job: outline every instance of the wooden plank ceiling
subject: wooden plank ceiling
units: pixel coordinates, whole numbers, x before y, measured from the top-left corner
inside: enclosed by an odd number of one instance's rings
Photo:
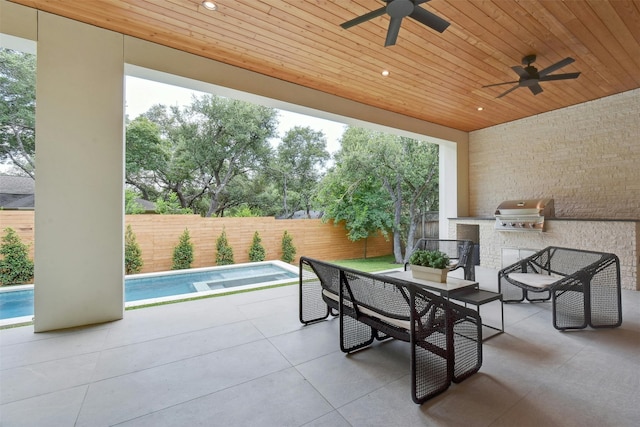
[[[12,0],[18,3],[199,55],[394,112],[465,131],[471,131],[626,91],[640,87],[640,0],[432,0],[419,6],[449,21],[451,25],[441,34],[409,18],[403,20],[396,46],[383,47],[390,17],[386,14],[349,29],[342,29],[339,24],[386,5],[379,0],[217,0],[218,11],[208,11],[196,0],[106,0],[74,1],[50,0]],[[540,70],[569,56],[576,61],[554,73],[582,72],[576,80],[542,82],[543,92],[535,96],[524,86],[497,100],[510,85],[481,88],[485,85],[519,79],[511,67],[518,65],[527,54],[537,54],[535,65]],[[382,69],[389,70],[390,76],[381,76]]]

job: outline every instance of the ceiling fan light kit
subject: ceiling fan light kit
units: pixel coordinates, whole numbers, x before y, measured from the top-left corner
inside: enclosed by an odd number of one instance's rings
[[[409,17],[442,34],[450,24],[449,22],[419,6],[419,5],[427,2],[430,0],[384,0],[387,5],[343,23],[340,27],[347,29],[383,15],[386,13],[390,18],[389,25],[385,41],[385,47],[397,44],[396,43],[402,21],[405,17]]]

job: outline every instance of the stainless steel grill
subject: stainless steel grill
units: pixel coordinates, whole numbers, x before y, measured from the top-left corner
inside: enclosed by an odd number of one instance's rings
[[[496,217],[495,229],[502,231],[544,231],[544,222],[545,218],[553,218],[555,214],[553,199],[530,199],[526,200],[512,200],[502,202],[495,211],[495,219]]]

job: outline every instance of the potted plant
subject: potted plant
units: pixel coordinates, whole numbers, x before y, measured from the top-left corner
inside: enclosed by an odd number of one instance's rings
[[[448,269],[450,261],[448,256],[444,252],[429,250],[416,250],[410,257],[409,262],[413,277],[417,279],[427,280],[441,283],[445,283],[449,269]]]

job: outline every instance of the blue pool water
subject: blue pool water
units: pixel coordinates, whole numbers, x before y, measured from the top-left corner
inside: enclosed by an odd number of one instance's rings
[[[182,295],[199,292],[213,291],[247,285],[253,285],[296,278],[298,274],[274,264],[266,263],[264,264],[248,264],[230,267],[217,267],[206,269],[189,270],[180,272],[155,273],[125,278],[125,301],[128,302]],[[0,292],[0,319],[6,319],[33,315],[33,289]]]

